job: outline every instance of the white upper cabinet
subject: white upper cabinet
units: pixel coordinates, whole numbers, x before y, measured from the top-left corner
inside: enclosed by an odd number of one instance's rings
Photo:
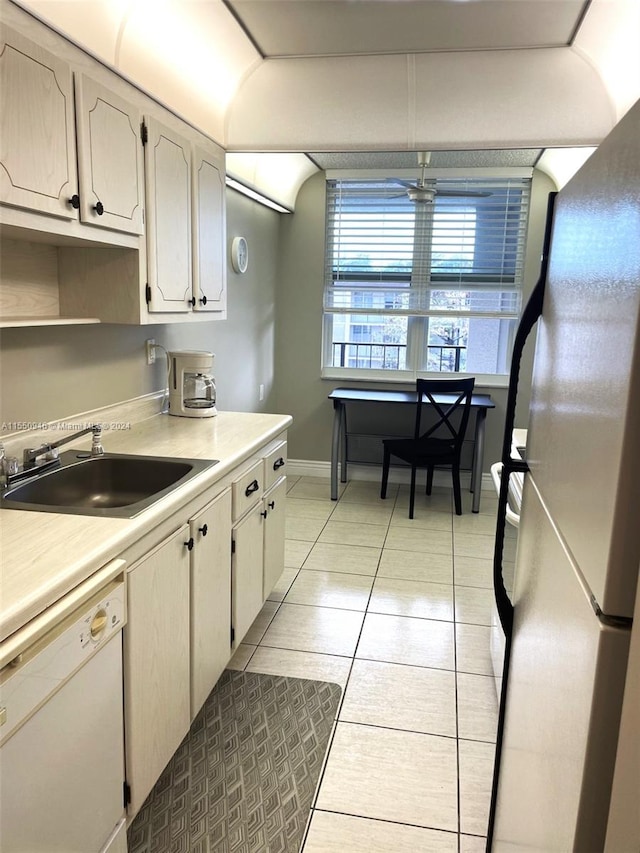
[[[152,118],[145,118],[148,135],[145,150],[146,196],[147,200],[148,298],[150,312],[189,312],[194,304],[192,300],[191,186],[191,144],[181,136]]]
[[[13,207],[135,235],[144,232],[144,202],[142,148],[139,111],[108,89],[84,75],[76,74],[75,109],[71,66],[23,36],[4,27],[0,57],[0,85],[2,93],[2,110],[0,120],[0,201]]]
[[[77,219],[78,196],[71,68],[68,64],[9,28],[3,26],[0,53],[0,201],[10,205],[69,219]]]
[[[224,312],[226,308],[225,193],[225,175],[223,154],[194,145],[193,164],[193,294],[195,300],[194,311]]]
[[[139,235],[144,233],[143,207],[144,202],[143,166],[140,113],[136,108],[86,75],[76,75],[76,115],[78,142],[78,165],[80,181],[80,217],[83,222]]]
[[[15,28],[3,25],[0,43],[0,254],[11,257],[11,273],[0,276],[0,327],[91,322],[134,324],[201,322],[226,319],[225,154],[219,145],[41,23],[16,11]],[[57,248],[35,272],[29,261],[36,243],[47,243]]]

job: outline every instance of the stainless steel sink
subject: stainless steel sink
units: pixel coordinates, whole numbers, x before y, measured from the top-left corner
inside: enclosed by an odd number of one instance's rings
[[[60,454],[60,466],[49,472],[40,474],[35,473],[33,478],[7,489],[0,497],[0,508],[112,517],[131,518],[218,461],[117,454],[107,453],[97,457],[88,457],[86,453],[71,450]]]

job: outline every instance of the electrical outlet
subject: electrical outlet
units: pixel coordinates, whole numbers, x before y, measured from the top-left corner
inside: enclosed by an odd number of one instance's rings
[[[264,384],[260,384],[259,387],[259,401],[263,401],[264,400],[265,388]]]
[[[146,354],[147,364],[150,365],[154,364],[156,360],[155,345],[155,339],[148,339],[146,342]]]

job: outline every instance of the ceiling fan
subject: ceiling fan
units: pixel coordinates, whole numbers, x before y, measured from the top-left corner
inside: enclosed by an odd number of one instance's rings
[[[459,190],[445,190],[437,189],[435,179],[428,180],[425,176],[431,157],[431,152],[418,152],[418,165],[421,169],[420,177],[413,184],[409,181],[398,179],[389,179],[396,183],[402,184],[406,189],[406,194],[414,204],[430,204],[434,202],[436,196],[449,197],[487,197],[493,194],[487,191]]]

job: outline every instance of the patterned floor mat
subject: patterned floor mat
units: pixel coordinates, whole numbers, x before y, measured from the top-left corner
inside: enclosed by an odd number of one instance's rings
[[[298,853],[342,690],[337,684],[253,673],[226,670],[194,721],[188,733],[128,830],[129,853]]]

